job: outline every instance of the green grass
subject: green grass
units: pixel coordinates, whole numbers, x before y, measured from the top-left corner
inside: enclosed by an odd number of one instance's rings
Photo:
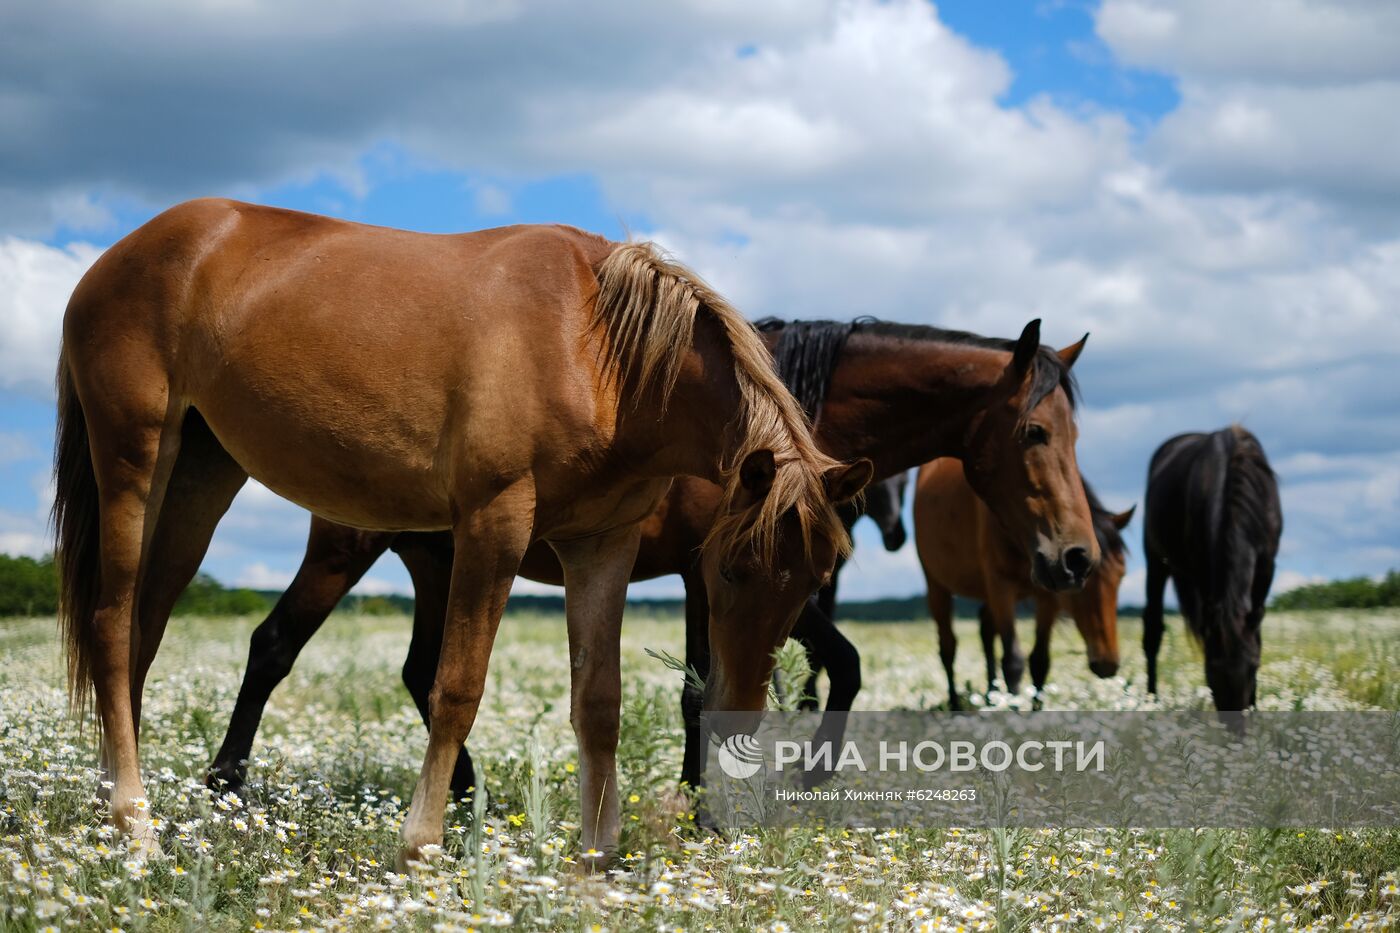
[[[269,705],[255,753],[247,802],[205,797],[196,784],[220,742],[242,671],[254,618],[174,620],[148,685],[142,750],[148,789],[168,859],[137,864],[102,820],[92,739],[67,718],[53,620],[0,621],[0,929],[244,930],[249,929],[464,929],[508,921],[535,929],[864,929],[1045,929],[1100,925],[1113,929],[1257,928],[1264,920],[1287,926],[1395,925],[1399,916],[1400,831],[979,831],[954,828],[823,832],[813,828],[712,835],[698,829],[672,793],[680,762],[679,676],[647,652],[683,654],[683,633],[677,621],[629,615],[624,632],[625,700],[619,763],[624,819],[622,873],[606,880],[577,873],[576,757],[567,718],[568,664],[563,619],[544,615],[508,617],[502,625],[483,709],[470,742],[491,793],[485,813],[449,812],[445,859],[413,877],[392,872],[398,834],[425,747],[425,732],[398,676],[410,629],[405,617],[335,616],[328,623]],[[1269,614],[1259,700],[1264,709],[1400,708],[1400,611]],[[1055,708],[1208,708],[1198,649],[1171,618],[1162,658],[1161,703],[1144,696],[1137,620],[1122,622],[1123,667],[1117,679],[1093,679],[1072,626],[1057,630],[1048,706]],[[861,709],[935,708],[947,693],[931,622],[845,626],[865,659]],[[974,624],[960,621],[959,682],[985,687]]]

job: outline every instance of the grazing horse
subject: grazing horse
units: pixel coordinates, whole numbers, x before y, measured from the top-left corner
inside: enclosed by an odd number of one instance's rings
[[[1072,617],[1086,644],[1089,668],[1099,678],[1115,675],[1119,664],[1117,628],[1118,589],[1125,571],[1125,545],[1120,532],[1129,522],[1136,507],[1115,515],[1104,507],[1086,481],[1080,480],[1092,514],[1094,530],[1102,557],[1096,571],[1079,591],[1050,592],[1034,584],[1026,570],[1027,559],[1022,546],[1004,528],[967,483],[962,465],[953,459],[939,459],[919,468],[914,497],[915,538],[919,557],[927,581],[929,609],[938,627],[941,655],[949,685],[950,709],[962,708],[954,676],[956,639],[953,628],[953,596],[958,595],[982,601],[979,615],[989,686],[996,681],[995,640],[999,634],[1003,645],[1003,672],[1008,691],[1018,692],[1024,663],[1015,630],[1016,603],[1030,597],[1036,605],[1036,641],[1029,661],[1036,694],[1042,692],[1049,672],[1051,632],[1061,613]]]
[[[620,709],[620,628],[626,589],[645,522],[680,473],[718,485],[700,563],[717,631],[742,631],[742,639],[716,640],[715,671],[704,699],[707,708],[762,711],[773,652],[848,540],[833,505],[858,493],[871,476],[868,461],[845,466],[816,449],[804,414],[772,370],[771,356],[746,319],[694,276],[647,244],[620,244],[565,226],[518,226],[450,236],[411,233],[224,200],[200,200],[169,209],[110,248],[80,280],[66,311],[60,360],[55,521],[72,692],[80,709],[95,690],[113,822],[145,849],[158,846],[140,775],[137,744],[142,687],[175,600],[199,566],[217,522],[249,475],[317,515],[350,526],[393,531],[450,529],[456,553],[443,578],[440,656],[429,694],[429,746],[402,833],[401,864],[440,844],[449,780],[482,698],[492,645],[511,585],[531,544],[548,548],[567,588],[572,721],[579,743],[583,848],[608,855],[620,829],[615,761]]]
[[[969,479],[1034,560],[1029,571],[1051,589],[1080,586],[1099,558],[1082,484],[1062,479],[1076,476],[1073,366],[1085,341],[1057,351],[1039,344],[1039,321],[1030,322],[1016,342],[936,328],[866,321],[765,323],[760,331],[790,385],[818,387],[798,390],[815,419],[816,443],[836,455],[871,457],[878,477],[888,477],[944,455],[967,462]],[[452,557],[449,535],[364,535],[313,517],[306,558],[287,592],[252,637],[248,667],[223,745],[211,766],[210,781],[241,785],[263,705],[338,600],[391,544],[408,566],[417,596],[413,634],[403,678],[426,722]],[[727,609],[730,597],[703,574],[696,552],[714,524],[722,490],[703,480],[680,477],[656,511],[642,523],[642,541],[631,574],[633,581],[680,573],[686,588],[686,661],[709,684],[714,680],[710,653],[749,643],[747,625],[721,630],[710,606],[718,598]],[[682,781],[699,786],[707,748],[700,732],[701,690],[687,679],[682,697],[686,742]],[[559,562],[548,548],[531,547],[520,565],[521,576],[555,584],[561,580]],[[453,780],[454,793],[464,794],[471,781],[471,760],[463,748]],[[823,639],[836,628],[809,604],[797,623],[818,625]],[[763,586],[763,581],[730,572],[730,585]],[[1034,425],[1042,441],[1029,445],[1024,434]]]
[[[1163,632],[1163,595],[1168,576],[1174,581],[1180,609],[1189,630],[1204,646],[1206,677],[1217,711],[1239,711],[1254,705],[1261,646],[1261,626],[1272,581],[1283,521],[1276,479],[1257,437],[1237,424],[1210,434],[1184,434],[1168,440],[1155,452],[1149,469],[1144,527],[1144,553],[1148,569],[1143,638],[1149,693],[1157,693],[1157,656]]]

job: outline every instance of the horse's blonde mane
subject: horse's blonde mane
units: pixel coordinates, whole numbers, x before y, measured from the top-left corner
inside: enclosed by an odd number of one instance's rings
[[[733,428],[739,441],[729,461],[721,465],[723,497],[719,516],[704,542],[728,560],[748,551],[765,566],[772,566],[776,558],[781,519],[792,509],[799,519],[806,555],[811,560],[814,534],[825,535],[845,554],[850,548],[849,538],[827,495],[824,472],[839,464],[816,448],[806,415],[777,376],[770,353],[751,323],[691,270],[667,258],[653,243],[636,242],[620,245],[598,266],[599,289],[592,326],[605,334],[606,372],[636,397],[654,386],[659,389],[663,407],[672,393],[684,361],[692,347],[696,315],[706,313],[721,326],[733,358],[741,405]],[[738,467],[753,451],[772,450],[777,469],[771,490],[761,503],[736,511],[732,508],[741,491]]]

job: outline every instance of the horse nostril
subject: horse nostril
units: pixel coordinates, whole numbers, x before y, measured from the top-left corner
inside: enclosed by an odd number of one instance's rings
[[[1063,558],[1063,565],[1075,581],[1082,581],[1087,577],[1092,567],[1087,549],[1080,547],[1072,547],[1065,552]]]

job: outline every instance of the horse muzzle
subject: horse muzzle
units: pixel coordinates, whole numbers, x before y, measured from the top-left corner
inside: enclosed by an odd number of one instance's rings
[[[1038,586],[1056,592],[1081,589],[1095,568],[1095,562],[1087,548],[1076,546],[1065,549],[1052,558],[1043,551],[1037,550],[1032,563],[1032,579]]]

